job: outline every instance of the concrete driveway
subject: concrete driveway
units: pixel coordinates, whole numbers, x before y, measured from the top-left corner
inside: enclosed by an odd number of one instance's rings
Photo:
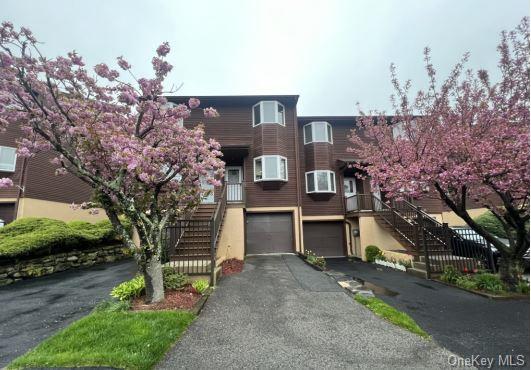
[[[295,255],[257,256],[247,258],[243,273],[223,278],[198,318],[159,365],[159,369],[193,368],[197,369],[216,368],[383,368],[448,368],[448,357],[452,354],[438,346],[432,341],[425,340],[409,332],[385,322],[357,303],[348,295],[328,276],[309,267]]]
[[[35,346],[47,337],[90,312],[95,305],[101,301],[109,298],[109,293],[112,287],[134,276],[136,269],[136,264],[131,259],[115,263],[99,265],[84,269],[70,270],[47,276],[30,280],[22,281],[0,288],[0,369],[12,360]]]
[[[386,289],[375,289],[376,295],[391,305],[409,314],[437,342],[449,350],[465,358],[469,358],[474,355],[498,360],[498,356],[513,356],[513,363],[517,363],[518,355],[524,356],[526,363],[525,367],[529,368],[530,325],[529,316],[529,300],[511,300],[501,301],[493,300],[433,281],[418,278],[408,274],[387,268],[358,261],[350,262],[345,259],[327,259],[328,268],[363,280]],[[492,367],[499,367],[497,360]]]

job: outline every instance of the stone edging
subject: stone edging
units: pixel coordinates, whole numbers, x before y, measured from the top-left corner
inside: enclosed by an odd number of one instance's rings
[[[524,294],[516,294],[507,296],[484,292],[470,289],[468,289],[451,284],[438,279],[432,279],[430,280],[444,285],[462,290],[471,293],[490,299],[495,300],[520,300],[529,299],[529,296]]]
[[[196,315],[196,316],[199,315],[203,308],[210,295],[211,293],[212,295],[212,288],[209,288],[196,303],[192,309],[190,309],[190,312]]]
[[[98,264],[117,261],[129,257],[129,251],[122,244],[106,246],[84,250],[76,250],[68,252],[49,255],[31,259],[15,261],[11,264],[0,265],[0,286],[7,285],[21,280],[48,275],[73,268],[86,267]]]

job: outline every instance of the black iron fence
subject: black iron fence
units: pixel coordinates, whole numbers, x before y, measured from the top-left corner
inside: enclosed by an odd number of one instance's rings
[[[488,270],[496,273],[497,267],[498,252],[482,237],[469,228],[452,229],[445,223],[441,223],[413,204],[405,200],[383,201],[372,194],[357,194],[346,198],[346,212],[359,211],[373,211],[377,216],[379,221],[391,225],[404,241],[415,248],[420,261],[425,263],[427,275],[429,279],[432,273],[443,273],[446,266],[452,266],[461,272],[472,272],[480,270]]]

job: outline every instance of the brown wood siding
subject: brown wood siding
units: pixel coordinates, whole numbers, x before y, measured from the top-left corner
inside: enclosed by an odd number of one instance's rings
[[[55,176],[55,166],[49,162],[55,155],[51,152],[41,152],[32,157],[27,160],[26,177],[23,185],[25,189],[23,197],[30,198],[68,203],[74,202],[79,203],[90,200],[92,192],[89,186],[74,176],[69,174],[62,176]],[[10,125],[5,133],[0,133],[0,145],[4,146],[15,147],[17,146],[16,142],[22,135],[18,125]],[[24,158],[17,157],[15,173],[0,172],[0,177],[10,177],[16,185],[19,185],[21,176]],[[16,198],[18,191],[18,186],[6,189],[0,189],[0,198]]]
[[[296,172],[298,167],[295,161],[295,142],[294,135],[296,110],[294,106],[285,104],[285,115],[286,127],[275,124],[264,124],[252,127],[252,105],[260,101],[258,100],[253,103],[216,107],[221,117],[213,119],[204,119],[201,112],[195,111],[189,119],[185,120],[185,127],[192,127],[199,122],[204,122],[206,136],[214,138],[224,147],[237,146],[249,146],[249,154],[243,159],[243,172],[245,187],[247,207],[270,207],[297,206],[297,179]],[[287,157],[288,173],[288,182],[254,182],[253,158],[262,155],[269,155],[278,154]]]
[[[316,170],[334,170],[335,167],[333,151],[333,145],[326,143],[312,143],[304,145],[304,152],[305,158],[304,163],[306,172]]]

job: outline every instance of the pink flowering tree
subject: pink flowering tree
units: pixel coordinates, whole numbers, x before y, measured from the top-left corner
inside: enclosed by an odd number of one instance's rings
[[[499,69],[500,80],[494,83],[486,71],[464,70],[468,54],[454,67],[449,77],[441,83],[437,83],[435,70],[430,61],[429,49],[425,49],[425,61],[429,84],[428,89],[419,91],[411,100],[409,94],[410,82],[400,85],[394,66],[391,66],[392,82],[396,92],[392,98],[395,114],[392,118],[376,113],[361,114],[358,124],[361,129],[352,131],[350,150],[368,163],[358,166],[370,175],[373,186],[379,185],[389,198],[411,197],[420,198],[435,193],[475,231],[498,249],[501,254],[500,275],[505,282],[514,287],[520,274],[522,257],[529,247],[529,98],[529,22],[525,17],[514,31],[502,33],[498,50],[500,54]],[[480,207],[489,208],[506,230],[510,242],[508,247],[475,221],[466,209]]]
[[[56,175],[68,173],[75,175],[94,189],[96,205],[103,208],[118,233],[133,252],[146,283],[146,300],[152,303],[164,299],[161,265],[164,232],[166,225],[196,207],[204,193],[200,185],[201,178],[218,187],[224,168],[217,141],[206,139],[201,124],[192,129],[184,128],[182,123],[201,103],[196,99],[190,99],[187,105],[170,105],[164,96],[163,83],[172,66],[165,58],[170,50],[167,42],[158,47],[152,61],[154,78],[138,78],[133,75],[130,64],[120,56],[117,61],[118,67],[130,76],[131,84],[122,80],[118,71],[104,64],[95,65],[93,73],[86,68],[81,57],[75,52],[49,60],[41,54],[37,41],[29,29],[16,30],[10,22],[3,22],[0,28],[0,128],[4,129],[11,124],[20,124],[24,136],[19,141],[18,155],[30,157],[41,150],[54,150],[58,155],[52,162],[57,166]],[[131,221],[138,233],[140,244],[136,245],[121,223],[121,214]],[[205,108],[204,113],[207,118],[217,117],[217,112],[212,108]],[[10,179],[0,179],[0,187],[13,186]]]

